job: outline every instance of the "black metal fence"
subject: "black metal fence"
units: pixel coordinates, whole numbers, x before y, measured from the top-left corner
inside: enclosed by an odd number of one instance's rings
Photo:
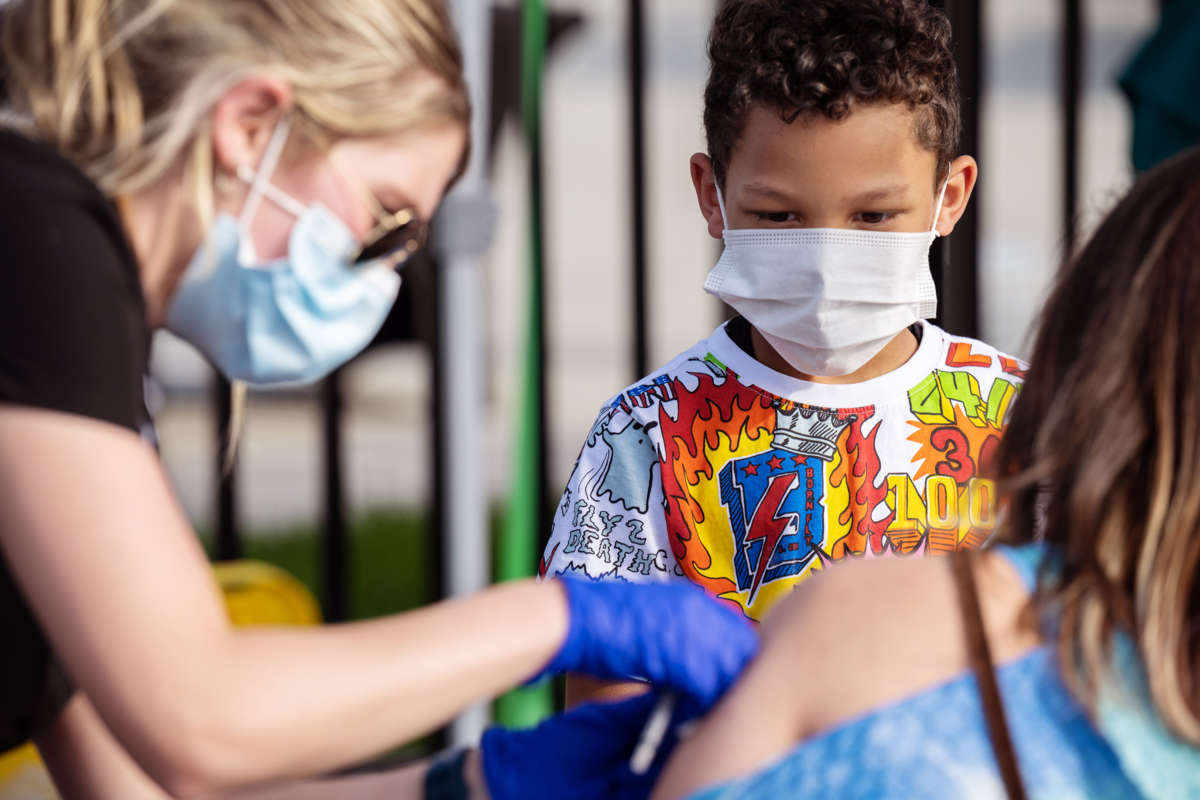
[[[646,202],[647,141],[645,99],[647,81],[646,58],[645,0],[627,0],[628,96],[631,123],[629,177],[631,195],[632,253],[629,289],[634,314],[630,372],[635,379],[649,370],[648,304],[648,218]],[[347,608],[347,532],[342,453],[342,403],[339,374],[335,373],[320,388],[323,422],[324,511],[321,546],[325,613],[328,620],[344,620]],[[1086,31],[1083,0],[1060,0],[1061,12],[1062,225],[1064,241],[1070,246],[1075,240],[1078,211],[1080,118]],[[938,322],[954,333],[977,337],[979,330],[978,266],[979,262],[979,201],[977,196],[948,243],[941,243],[934,269],[943,315]],[[984,0],[929,0],[947,11],[955,33],[954,45],[964,103],[963,153],[979,153],[982,145],[981,115],[986,84],[984,70],[987,35]],[[491,148],[502,119],[517,109],[517,11],[499,5],[494,12]],[[431,349],[432,385],[441,386],[436,320],[420,321],[422,314],[438,305],[428,297],[436,288],[435,269],[407,284],[410,293],[414,285],[425,293],[421,302],[413,304],[410,294],[398,304],[391,341],[412,341]],[[217,557],[237,558],[242,552],[236,520],[236,474],[221,472],[222,457],[217,459]],[[221,381],[216,390],[214,407],[219,431],[228,430],[230,409],[228,385]],[[450,495],[435,477],[434,528],[439,543],[451,534],[438,523]],[[552,41],[582,21],[578,14],[554,14],[551,24]],[[432,476],[442,475],[438,460],[443,450],[435,432],[430,454]],[[441,431],[433,408],[430,430]],[[429,565],[432,577],[442,575],[437,563]]]

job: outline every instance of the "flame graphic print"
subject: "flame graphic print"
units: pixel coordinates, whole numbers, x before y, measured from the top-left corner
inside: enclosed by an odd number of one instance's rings
[[[676,559],[685,575],[717,597],[728,600],[741,610],[733,568],[733,546],[727,519],[713,519],[722,516],[715,476],[721,465],[749,448],[763,449],[768,446],[775,415],[769,399],[740,383],[728,372],[723,380],[698,372],[699,386],[689,391],[677,385],[678,405],[675,420],[660,410],[660,422],[665,450],[662,478],[667,528]],[[713,512],[713,518],[705,514],[706,508]]]
[[[727,464],[771,451],[780,401],[738,381],[731,371],[722,379],[703,374],[692,375],[700,384],[689,391],[677,386],[678,404],[674,418],[661,409],[659,418],[665,447],[662,476],[667,528],[676,559],[685,575],[717,597],[730,602],[753,619],[759,619],[799,582],[829,562],[851,555],[878,554],[886,550],[884,533],[893,518],[886,501],[888,488],[875,442],[879,430],[873,407],[838,413],[838,419],[847,423],[830,462],[812,459],[818,465],[817,480],[824,485],[818,513],[824,520],[824,536],[803,572],[776,581],[756,582],[739,590],[734,564],[738,542],[728,508],[722,501],[718,476]]]
[[[886,506],[888,488],[876,446],[876,438],[880,429],[872,408],[861,411],[861,419],[855,421],[839,446],[837,456],[831,466],[829,480],[829,515],[831,531],[829,555],[836,560],[850,555],[881,554],[885,551],[884,535],[894,516],[894,510],[878,519],[874,519],[877,509]],[[867,422],[873,423],[871,432],[864,437],[863,428]]]

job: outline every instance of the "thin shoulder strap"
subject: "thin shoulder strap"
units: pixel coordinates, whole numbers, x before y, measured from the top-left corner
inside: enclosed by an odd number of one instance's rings
[[[995,675],[994,664],[985,632],[970,555],[966,551],[952,554],[950,559],[957,589],[964,626],[969,661],[976,679],[990,739],[997,764],[1009,800],[1026,800],[1026,795]]]

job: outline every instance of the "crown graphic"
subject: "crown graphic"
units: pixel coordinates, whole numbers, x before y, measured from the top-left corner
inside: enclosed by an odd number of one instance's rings
[[[832,461],[836,453],[837,443],[843,431],[858,418],[853,415],[839,417],[836,411],[799,405],[777,403],[776,407],[776,428],[773,433],[773,443],[776,448],[807,456],[815,456],[825,461]]]

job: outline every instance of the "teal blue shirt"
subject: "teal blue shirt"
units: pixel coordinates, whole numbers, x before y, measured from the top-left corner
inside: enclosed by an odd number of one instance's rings
[[[1114,654],[1118,684],[1101,693],[1096,724],[1063,683],[1052,646],[1043,646],[996,671],[1026,790],[1036,800],[1099,800],[1200,798],[1200,752],[1168,735],[1148,701],[1143,672],[1128,639],[1122,637]],[[966,672],[941,685],[887,705],[808,740],[758,774],[699,792],[695,800],[740,800],[744,798],[789,798],[855,800],[874,798],[1001,800],[1005,795],[988,736],[974,676]],[[1037,570],[1046,552],[1040,545],[996,549],[1011,560],[1032,593]]]

